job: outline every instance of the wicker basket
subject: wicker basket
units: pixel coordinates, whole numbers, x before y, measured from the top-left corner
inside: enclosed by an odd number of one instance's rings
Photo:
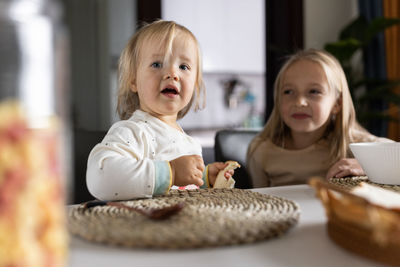
[[[324,206],[328,218],[327,229],[329,237],[340,246],[359,255],[384,263],[393,265],[400,266],[400,210],[389,209],[373,204],[343,188],[326,182],[321,179],[314,178],[308,183],[315,188],[317,195],[321,200]]]

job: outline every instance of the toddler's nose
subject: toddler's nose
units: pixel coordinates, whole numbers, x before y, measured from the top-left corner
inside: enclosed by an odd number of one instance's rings
[[[173,79],[174,81],[178,81],[179,79],[179,78],[175,71],[171,69],[172,70],[167,71],[164,76],[164,79],[168,80],[169,79]]]

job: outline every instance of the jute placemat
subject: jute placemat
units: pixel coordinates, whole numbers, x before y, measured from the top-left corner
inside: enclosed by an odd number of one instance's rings
[[[337,178],[330,178],[329,181],[331,183],[339,186],[346,189],[351,189],[357,186],[362,182],[364,182],[377,186],[394,191],[400,193],[400,186],[398,185],[392,185],[375,183],[369,180],[367,176],[353,176],[355,177]]]
[[[255,242],[282,235],[298,221],[300,214],[299,206],[293,201],[278,197],[240,189],[199,189],[185,191],[173,190],[167,195],[154,198],[120,202],[129,206],[144,208],[158,208],[184,202],[185,206],[179,213],[165,220],[159,221],[152,220],[138,213],[115,207],[105,206],[99,206],[88,209],[81,205],[71,206],[68,211],[68,227],[71,233],[90,241],[134,247],[173,248],[189,248],[230,245]]]

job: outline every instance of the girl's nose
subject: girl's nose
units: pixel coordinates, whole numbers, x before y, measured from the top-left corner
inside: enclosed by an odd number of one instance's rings
[[[301,107],[303,106],[307,106],[307,100],[306,98],[302,96],[298,96],[296,99],[296,105]]]

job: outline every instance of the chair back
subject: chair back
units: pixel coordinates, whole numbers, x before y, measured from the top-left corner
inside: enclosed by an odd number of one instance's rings
[[[259,130],[249,130],[229,129],[225,129],[217,132],[215,138],[215,144],[214,148],[215,152],[215,161],[220,161],[224,162],[228,160],[233,160],[238,162],[241,166],[241,168],[235,170],[234,178],[236,182],[235,187],[245,189],[252,188],[251,180],[246,168],[246,156],[248,147],[251,141],[259,132]]]
[[[74,178],[73,195],[73,199],[71,204],[81,203],[90,200],[95,199],[89,192],[87,188],[86,181],[86,174],[88,157],[90,153],[94,146],[102,141],[107,132],[105,131],[96,131],[82,130],[74,129]]]

